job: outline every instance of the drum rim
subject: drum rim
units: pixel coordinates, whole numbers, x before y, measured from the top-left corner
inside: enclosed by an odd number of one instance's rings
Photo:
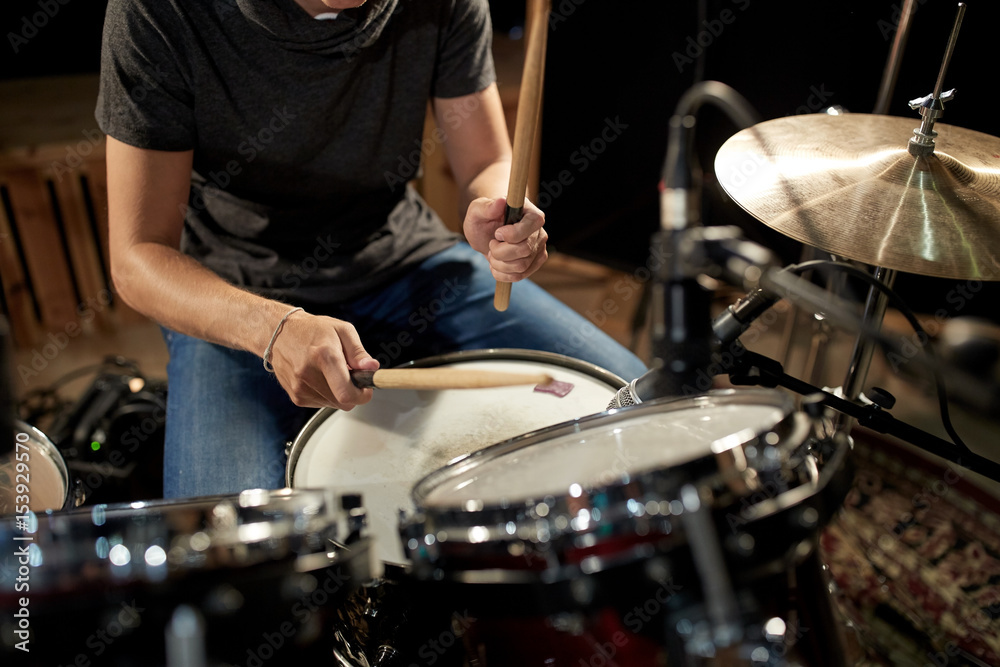
[[[742,454],[771,433],[780,433],[783,450],[796,451],[811,440],[811,420],[798,410],[789,394],[773,389],[723,389],[692,397],[660,399],[582,418],[513,438],[476,452],[428,474],[415,485],[410,496],[416,511],[402,518],[399,531],[408,560],[420,569],[433,568],[448,548],[440,539],[443,530],[451,543],[465,544],[465,537],[483,551],[502,556],[513,543],[525,545],[540,543],[575,544],[586,535],[599,532],[602,538],[648,534],[649,524],[668,523],[677,518],[672,510],[666,514],[633,514],[632,504],[654,500],[659,503],[683,485],[696,484],[705,488],[722,488],[735,498],[746,497],[753,490],[733,489],[717,458],[738,450]],[[428,506],[422,499],[441,484],[474,472],[478,466],[554,438],[583,432],[595,424],[605,426],[641,415],[703,408],[707,405],[771,405],[781,410],[781,417],[767,428],[750,434],[718,453],[707,446],[705,453],[675,464],[653,467],[586,488],[576,495],[568,491],[490,501]],[[579,506],[601,508],[601,519],[585,520],[578,524],[574,516]],[[801,472],[802,462],[790,456],[777,467],[779,474]],[[587,558],[593,571],[611,566],[612,561],[604,558]],[[550,576],[558,576],[565,567],[556,566]],[[474,455],[480,462],[468,460]],[[668,526],[663,535],[672,533]]]
[[[523,434],[470,453],[453,461],[418,480],[411,489],[411,499],[419,512],[428,509],[424,502],[430,492],[440,483],[495,459],[544,441],[585,431],[595,424],[605,424],[625,421],[637,415],[646,413],[661,414],[699,407],[699,404],[711,402],[720,405],[760,405],[766,402],[761,399],[772,399],[775,407],[781,410],[783,416],[775,423],[774,428],[788,420],[795,412],[794,400],[788,394],[774,389],[757,388],[713,390],[696,396],[663,398],[586,416]],[[705,455],[683,461],[668,467],[682,466],[712,455],[709,450]],[[450,511],[455,506],[433,505],[433,510]],[[662,471],[662,467],[633,473],[640,475]],[[761,434],[756,434],[746,442],[756,440]],[[483,507],[493,507],[487,504]]]
[[[45,452],[46,457],[53,462],[58,471],[62,481],[63,489],[62,497],[63,501],[61,507],[41,511],[53,511],[67,508],[72,492],[69,472],[65,460],[57,447],[46,434],[36,427],[16,418],[14,422],[15,429],[30,433]]]
[[[93,505],[64,511],[49,510],[36,513],[35,531],[48,537],[35,543],[44,552],[52,545],[72,546],[71,550],[55,561],[44,555],[49,570],[64,569],[84,562],[100,564],[84,581],[87,586],[139,582],[163,583],[198,572],[239,569],[293,561],[296,571],[304,572],[351,561],[357,567],[369,568],[370,540],[355,530],[348,512],[340,503],[346,496],[327,489],[248,489],[239,493]],[[129,561],[139,566],[116,572],[109,558],[95,556],[93,542],[98,533],[121,536],[126,547],[160,545],[166,553],[165,569],[159,572],[147,567],[142,557],[133,554]],[[258,510],[261,515],[241,516],[235,524],[218,527],[203,524],[187,533],[170,524],[172,517],[186,518],[179,513],[193,511],[200,522],[205,522],[215,509],[226,505],[238,510]],[[184,540],[203,532],[211,541],[204,549]],[[37,590],[56,593],[64,584],[50,585],[42,580]],[[94,528],[95,513],[104,511],[100,529]],[[272,530],[256,533],[252,528],[258,524],[267,524]],[[283,508],[282,503],[297,499],[303,501]],[[4,524],[0,533],[11,529],[11,525]],[[172,555],[173,549],[180,549],[184,554]]]
[[[339,500],[343,495],[328,489],[283,487],[279,489],[253,488],[230,494],[217,494],[176,498],[160,498],[137,501],[127,501],[80,506],[63,510],[47,510],[40,512],[32,512],[38,517],[46,517],[50,521],[77,521],[88,517],[92,520],[95,512],[104,512],[105,516],[111,515],[127,517],[129,512],[143,512],[158,516],[169,516],[173,511],[189,509],[212,509],[224,503],[231,503],[235,508],[249,510],[268,507],[275,501],[281,502],[298,498],[309,500],[333,508],[338,514],[341,510]]]
[[[677,546],[686,540],[684,531],[671,530],[670,524],[682,518],[673,508],[663,515],[662,502],[677,485],[728,487],[721,470],[708,469],[716,454],[710,450],[708,454],[673,466],[652,468],[629,475],[627,483],[620,480],[586,490],[577,497],[567,493],[461,507],[454,504],[427,506],[414,497],[416,512],[402,518],[399,531],[407,558],[418,577],[469,583],[509,583],[564,580],[584,572],[597,573],[634,559],[632,552],[587,556],[577,564],[562,560],[566,549],[594,546],[592,535],[599,534],[599,540],[657,535]],[[753,504],[743,523],[749,525],[772,524],[800,504],[816,510],[812,524],[791,527],[803,537],[833,515],[828,503],[818,498],[832,492],[834,479],[847,475],[845,462],[849,448],[848,439],[828,438],[815,430],[817,423],[796,408],[791,396],[775,389],[727,389],[687,398],[654,401],[582,418],[576,422],[627,418],[637,414],[690,407],[709,398],[722,405],[762,405],[762,399],[783,408],[784,415],[770,427],[724,451],[746,451],[746,446],[760,442],[769,433],[783,433],[781,448],[791,456],[768,474],[773,477],[793,473],[786,488]],[[505,558],[516,553],[513,548],[531,549],[535,555],[548,554],[545,571],[525,571],[503,567],[471,568],[452,561],[452,554],[463,552],[463,545],[474,545],[482,559]],[[735,502],[761,494],[761,489],[726,490],[716,511],[737,508]],[[547,432],[575,433],[572,422],[511,439],[528,441],[525,446],[547,439]],[[579,505],[601,508],[602,517],[574,527],[572,518]],[[634,514],[624,511],[631,502],[660,501],[659,513]],[[833,445],[833,458],[821,469],[817,469],[811,450]],[[446,545],[442,530],[460,551]],[[546,513],[539,512],[535,503],[546,504]]]
[[[463,361],[483,361],[494,360],[517,361],[540,361],[579,372],[604,383],[616,390],[626,385],[626,381],[617,375],[595,364],[557,353],[519,348],[487,348],[483,349],[458,351],[436,355],[400,364],[397,368],[416,368],[431,367]],[[339,410],[331,406],[319,409],[312,415],[293,440],[286,445],[286,456],[285,485],[294,489],[295,469],[304,447],[324,421]]]

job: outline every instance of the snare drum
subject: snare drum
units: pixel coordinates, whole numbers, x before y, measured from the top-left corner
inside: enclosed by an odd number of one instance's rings
[[[334,610],[350,591],[370,577],[368,540],[361,536],[357,502],[325,491],[284,489],[279,491],[251,490],[239,495],[107,505],[0,521],[0,539],[11,547],[4,556],[3,569],[28,581],[30,595],[7,583],[0,592],[0,606],[6,619],[16,619],[28,595],[27,624],[4,624],[0,652],[6,660],[22,655],[16,645],[27,640],[33,664],[82,664],[81,655],[90,663],[122,665],[165,664],[170,647],[186,649],[190,658],[170,664],[265,664],[274,656],[281,665],[296,657],[324,658],[330,654],[328,629]],[[179,610],[200,626],[185,639],[170,626]]]
[[[82,495],[71,492],[70,477],[64,460],[57,448],[41,431],[20,421],[15,421],[15,449],[0,461],[0,514],[24,513],[19,508],[26,507],[32,511],[60,510],[68,506],[76,506],[82,503]]]
[[[319,411],[306,425],[290,447],[285,481],[289,487],[324,488],[363,494],[375,541],[374,548],[378,560],[402,565],[405,561],[398,538],[397,523],[399,511],[412,509],[408,494],[416,480],[452,461],[487,446],[535,430],[602,411],[625,381],[594,365],[557,354],[517,349],[497,349],[454,353],[421,360],[410,366],[425,367],[445,367],[510,372],[543,372],[572,387],[565,395],[543,392],[530,385],[470,390],[426,391],[401,390],[377,391],[373,400],[348,412],[328,408]]]
[[[845,439],[818,437],[815,421],[795,409],[791,397],[776,391],[747,389],[669,401],[655,401],[549,428],[483,449],[428,475],[413,488],[414,513],[404,520],[400,530],[415,578],[425,584],[427,598],[441,598],[478,620],[465,630],[462,645],[491,664],[549,665],[610,664],[702,664],[700,660],[742,656],[738,664],[778,665],[793,658],[815,665],[835,663],[840,639],[829,631],[830,607],[815,558],[817,532],[839,505],[849,485]],[[819,644],[815,659],[803,659],[803,647]]]

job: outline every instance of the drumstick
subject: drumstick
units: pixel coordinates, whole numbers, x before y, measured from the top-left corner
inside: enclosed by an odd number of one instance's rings
[[[533,384],[538,385],[546,385],[554,381],[550,375],[543,373],[516,373],[463,369],[435,368],[418,368],[414,369],[389,369],[372,371],[350,370],[352,382],[360,388],[435,390],[452,389],[469,389]]]
[[[533,143],[535,138],[540,110],[544,78],[544,68],[551,0],[529,0],[529,9],[534,9],[529,18],[529,30],[516,119],[511,169],[504,220],[504,225],[517,223],[522,217]],[[505,311],[510,303],[511,283],[498,281],[495,290],[494,306],[497,311]]]

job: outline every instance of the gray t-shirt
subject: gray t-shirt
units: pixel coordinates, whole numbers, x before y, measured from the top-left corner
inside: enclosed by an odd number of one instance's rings
[[[398,275],[402,270],[455,243],[457,238],[405,182],[414,175],[422,151],[443,150],[438,135],[421,142],[429,98],[456,98],[482,90],[494,81],[488,0],[372,0],[331,20],[314,20],[292,0],[110,0],[105,24],[100,92],[96,116],[103,132],[135,147],[166,151],[195,150],[191,190],[181,249],[231,283],[267,296],[305,305],[337,302],[355,297]],[[461,113],[445,122],[462,123]]]

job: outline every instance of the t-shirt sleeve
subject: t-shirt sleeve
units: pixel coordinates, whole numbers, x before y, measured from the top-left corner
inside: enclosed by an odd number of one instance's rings
[[[488,0],[455,0],[449,21],[443,32],[438,57],[432,96],[442,98],[453,98],[481,91],[496,80],[492,51],[492,29]]]
[[[175,3],[159,0],[111,0],[108,6],[103,35],[99,94],[95,115],[99,126],[104,133],[132,146],[157,150],[176,151],[194,149],[196,141],[193,107],[193,95],[178,54],[179,43],[171,43],[171,35],[179,35],[183,30],[182,18],[171,9]]]

